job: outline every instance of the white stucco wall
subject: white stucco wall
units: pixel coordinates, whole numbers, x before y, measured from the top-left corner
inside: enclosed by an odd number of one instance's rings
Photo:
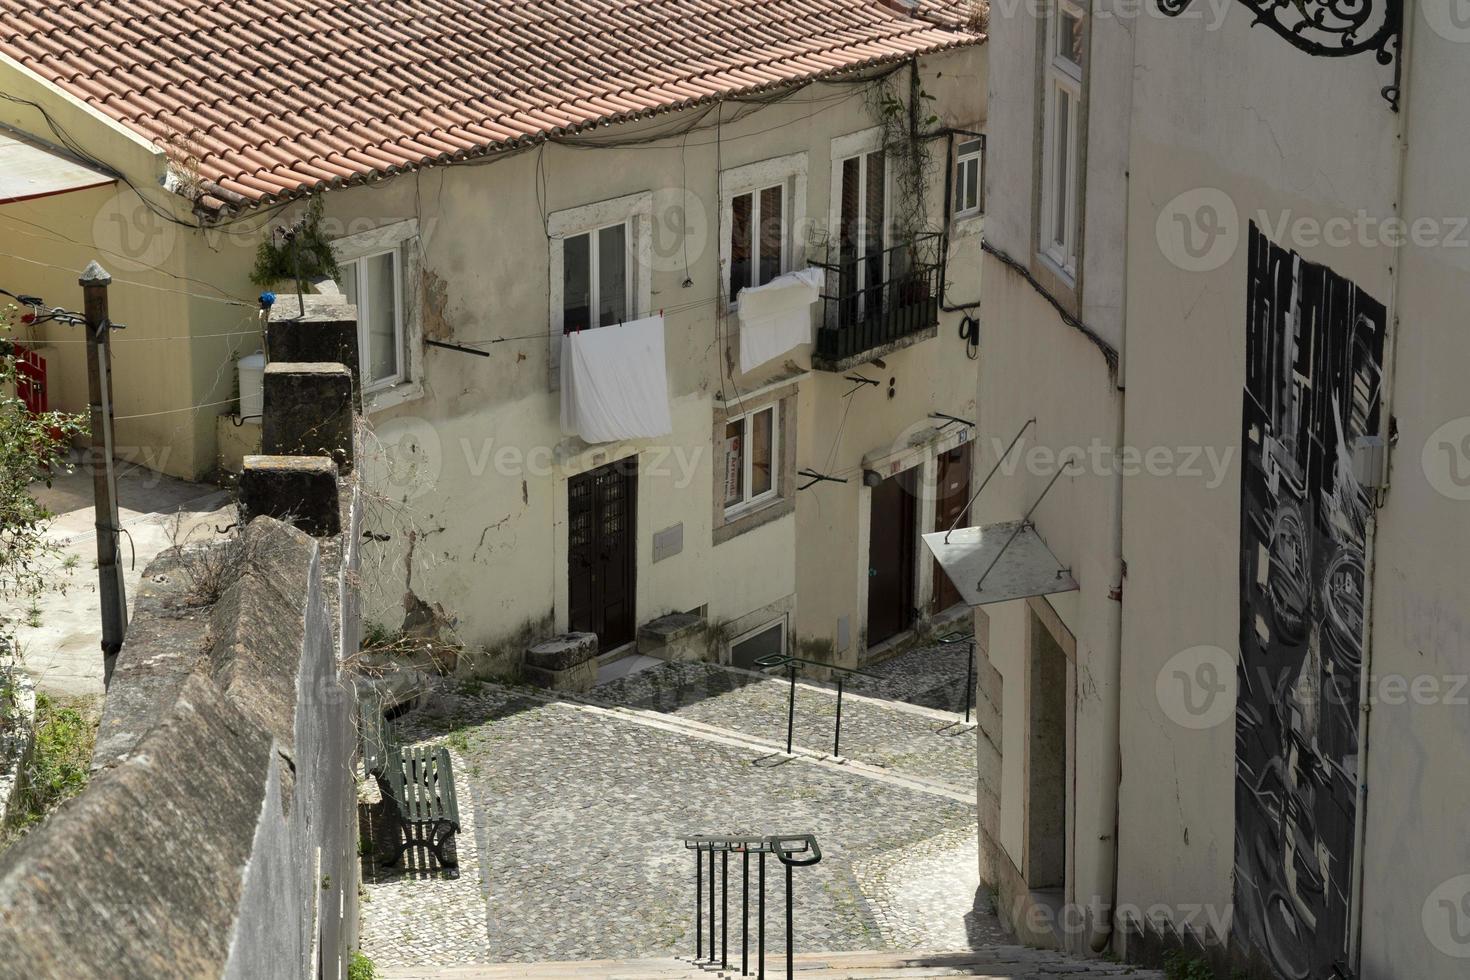
[[[364,563],[376,568],[370,616],[392,626],[406,587],[455,614],[464,640],[488,646],[518,641],[522,629],[566,628],[566,483],[569,476],[633,452],[639,453],[637,623],[668,613],[703,608],[710,623],[750,626],[753,614],[788,612],[791,637],[820,644],[835,638],[838,618],[848,616],[856,658],[864,581],[859,578],[861,471],[864,455],[890,450],[933,422],[930,411],[973,418],[975,367],[956,333],[961,314],[944,314],[936,337],[854,369],[884,383],[844,402],[842,374],[810,370],[810,347],[720,384],[727,335],[739,332],[733,315],[717,330],[715,312],[719,254],[717,174],[774,158],[805,154],[807,229],[793,266],[822,258],[830,203],[832,139],[877,125],[871,96],[853,85],[816,85],[779,104],[660,143],[614,149],[551,145],[486,165],[441,168],[327,196],[327,219],[347,229],[418,217],[426,291],[421,312],[425,336],[486,348],[488,359],[430,347],[424,353],[423,396],[369,415],[381,440],[394,445],[407,432],[428,447],[427,481],[402,475],[389,495],[412,497],[393,513],[377,508],[388,541],[367,544]],[[647,191],[653,195],[649,310],[664,311],[674,434],[625,446],[587,446],[560,431],[558,395],[548,390],[547,293],[552,272],[543,215]],[[711,440],[715,408],[759,403],[762,390],[785,379],[796,383],[796,466],[845,473],[849,483],[796,494],[796,511],[718,544],[712,543],[715,456]],[[945,126],[981,128],[985,48],[970,48],[923,60],[921,79]],[[951,256],[952,302],[978,300],[978,221],[959,230]],[[928,227],[941,228],[945,140],[934,141]],[[652,534],[682,522],[682,553],[654,563]],[[615,139],[650,131],[647,124],[609,128],[596,138]],[[900,95],[908,90],[906,67],[893,80]],[[687,243],[675,233],[686,206]],[[657,119],[652,128],[675,126],[678,115]]]

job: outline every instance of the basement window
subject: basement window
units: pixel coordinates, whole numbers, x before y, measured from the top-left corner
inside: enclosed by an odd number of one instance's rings
[[[748,670],[755,669],[755,662],[762,658],[774,655],[783,655],[786,651],[786,619],[783,617],[775,621],[748,632],[734,639],[730,645],[730,657],[729,662],[731,666]]]

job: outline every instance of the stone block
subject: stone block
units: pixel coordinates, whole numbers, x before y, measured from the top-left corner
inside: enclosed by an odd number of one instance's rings
[[[264,417],[262,423],[262,453],[266,455],[331,457],[343,473],[351,472],[353,464],[354,412],[351,370],[339,363],[315,363],[283,362],[267,364],[264,374]]]
[[[341,510],[338,497],[337,466],[332,460],[324,456],[251,455],[245,457],[239,485],[243,521],[247,523],[257,516],[267,516],[290,523],[315,537],[336,535],[341,530]]]
[[[658,618],[640,627],[637,634],[637,649],[640,654],[672,662],[693,662],[708,659],[708,645],[706,641],[706,622],[703,617],[690,613],[675,613]]]
[[[305,313],[301,312],[295,293],[281,294],[272,308],[265,332],[267,357],[270,362],[301,363],[341,363],[351,371],[354,391],[360,400],[361,392],[360,371],[358,362],[357,309],[340,295],[308,295],[304,297]]]
[[[527,681],[535,686],[550,690],[585,692],[595,686],[597,674],[599,643],[595,633],[573,632],[554,637],[527,650],[524,672]]]

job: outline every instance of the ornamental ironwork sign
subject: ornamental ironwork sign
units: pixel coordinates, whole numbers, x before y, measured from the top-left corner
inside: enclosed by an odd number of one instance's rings
[[[1403,5],[1402,0],[1238,0],[1255,14],[1253,24],[1263,24],[1297,48],[1314,56],[1329,57],[1346,57],[1371,52],[1381,64],[1388,65],[1394,61],[1399,48]],[[1190,5],[1193,0],[1157,0],[1159,9],[1168,16],[1180,16]]]

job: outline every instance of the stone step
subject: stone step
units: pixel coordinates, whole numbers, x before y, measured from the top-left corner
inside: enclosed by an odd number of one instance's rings
[[[802,980],[915,980],[927,977],[972,977],[993,980],[1040,980],[1051,977],[1102,978],[1130,976],[1136,980],[1162,980],[1162,974],[1121,964],[1070,957],[1050,951],[1014,946],[994,946],[967,952],[853,952],[800,954],[794,957],[794,973]],[[603,960],[380,969],[378,975],[386,980],[604,980],[738,980],[740,968],[722,969],[681,958]],[[784,962],[767,961],[767,977],[784,976]]]

